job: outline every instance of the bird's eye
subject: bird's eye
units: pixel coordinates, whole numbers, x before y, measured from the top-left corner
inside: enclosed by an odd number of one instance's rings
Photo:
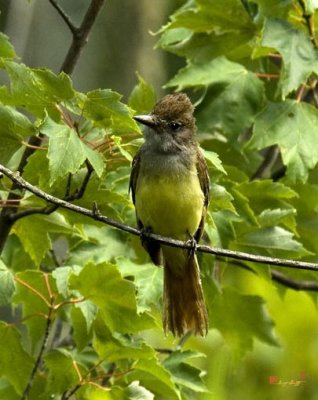
[[[169,123],[169,126],[172,130],[176,131],[182,126],[181,123],[174,121]]]

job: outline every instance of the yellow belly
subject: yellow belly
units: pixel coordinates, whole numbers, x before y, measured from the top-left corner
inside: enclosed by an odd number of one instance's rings
[[[187,240],[194,235],[198,227],[202,217],[204,198],[196,172],[195,170],[185,175],[179,176],[159,176],[143,177],[141,173],[137,181],[136,195],[136,209],[137,215],[145,227],[151,227],[153,232],[159,234],[181,240]]]

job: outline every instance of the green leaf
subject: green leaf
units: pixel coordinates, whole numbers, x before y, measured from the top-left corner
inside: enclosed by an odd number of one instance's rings
[[[214,168],[223,173],[226,175],[227,174],[217,153],[210,151],[202,149],[201,150],[203,153],[205,158],[208,162],[208,164],[212,165]]]
[[[201,357],[202,354],[189,351],[175,351],[164,361],[163,365],[169,370],[172,375],[173,380],[177,385],[182,386],[195,392],[196,393],[200,393],[207,392],[207,388],[201,378],[202,371],[200,369],[193,366],[184,361],[188,360],[187,359],[195,357]]]
[[[61,124],[54,122],[51,118],[47,117],[40,128],[42,133],[49,137],[49,147],[47,156],[49,160],[50,178],[50,185],[52,185],[58,178],[63,177],[69,173],[73,174],[79,170],[85,160],[86,156],[83,149],[83,145],[75,130],[65,124]]]
[[[169,87],[177,86],[179,91],[189,87],[206,86],[217,83],[225,83],[230,82],[233,80],[241,79],[249,73],[242,65],[229,61],[224,57],[219,57],[209,62],[198,64],[194,63],[190,63],[178,72],[176,76],[169,81],[165,86]]]
[[[318,186],[316,185],[310,184],[299,184],[294,188],[300,196],[294,200],[293,204],[297,212],[297,229],[300,235],[302,241],[306,247],[316,255],[318,252],[318,243],[317,239],[318,231]],[[317,259],[313,259],[314,263]]]
[[[244,30],[235,33],[235,35],[231,32],[226,32],[222,34],[217,32],[195,33],[193,34],[190,30],[182,28],[175,28],[164,32],[157,45],[161,47],[165,50],[186,58],[196,63],[208,62],[212,59],[216,58],[220,56],[224,56],[233,61],[237,61],[250,56],[251,52],[251,47],[249,43],[252,37],[252,32]]]
[[[16,55],[14,48],[10,42],[8,36],[1,32],[0,35],[0,57],[9,58],[13,59],[14,57],[15,59]]]
[[[268,19],[265,24],[262,41],[262,45],[267,47],[274,48],[283,56],[283,68],[280,81],[282,86],[282,95],[284,99],[290,92],[296,89],[302,84],[304,84],[312,72],[318,73],[318,51],[314,47],[310,39],[303,30],[296,29],[286,21],[278,19]]]
[[[226,339],[240,355],[244,354],[247,350],[251,350],[253,345],[253,339],[256,338],[265,343],[276,346],[278,343],[273,331],[274,324],[265,311],[264,306],[264,301],[260,296],[243,295],[238,293],[229,287],[225,287],[220,295],[216,296],[213,305],[213,318],[211,322],[212,326],[218,329]]]
[[[134,257],[134,252],[130,244],[125,242],[119,232],[115,232],[114,229],[106,226],[102,227],[99,225],[97,226],[85,226],[84,232],[87,237],[85,242],[81,241],[77,246],[75,246],[67,261],[68,265],[78,265],[82,266],[91,261],[93,261],[97,264],[107,261],[107,262],[112,261],[120,254],[124,254],[128,257]],[[106,199],[110,198],[106,192]]]
[[[116,262],[122,275],[125,277],[134,277],[134,282],[137,288],[138,311],[142,311],[146,310],[150,311],[151,307],[155,307],[158,308],[161,303],[163,283],[163,270],[149,263],[140,265],[133,262],[129,259],[122,256],[116,257]]]
[[[296,233],[296,222],[295,220],[296,210],[292,208],[288,209],[283,209],[277,208],[279,209],[269,209],[263,210],[261,214],[257,218],[259,223],[262,227],[273,226],[280,224],[282,224],[291,229]]]
[[[271,103],[256,117],[252,138],[247,148],[254,149],[261,149],[274,144],[278,144],[280,148],[283,161],[287,167],[287,176],[291,182],[300,181],[304,182],[307,179],[309,170],[315,166],[318,160],[318,148],[316,144],[318,140],[318,111],[312,106],[306,103],[289,100],[279,103]]]
[[[287,17],[289,11],[291,6],[292,2],[291,0],[253,0],[252,4],[253,3],[256,3],[258,6],[259,16],[264,18],[265,17]]]
[[[51,249],[51,239],[49,233],[65,234],[74,235],[75,231],[73,227],[67,223],[63,215],[56,211],[55,213],[48,215],[35,214],[30,216],[26,219],[23,218],[18,220],[15,224],[12,230],[19,238],[26,252],[34,262],[38,268],[47,251]],[[29,229],[31,225],[33,229]]]
[[[236,242],[230,247],[234,250],[241,249],[239,250],[254,254],[269,254],[278,257],[292,257],[297,259],[310,254],[303,246],[302,244],[294,239],[292,233],[283,228],[277,226],[275,227],[267,227],[255,230],[251,230],[245,233],[237,234]]]
[[[288,186],[278,182],[274,182],[268,179],[269,180],[257,180],[249,182],[244,182],[238,185],[237,184],[237,189],[252,201],[255,198],[255,205],[259,203],[260,211],[266,207],[276,203],[278,200],[285,201],[298,197],[297,192]]]
[[[11,93],[11,100],[16,106],[25,107],[39,117],[43,118],[46,112],[59,120],[61,114],[57,108],[57,103],[70,99],[75,95],[72,87],[70,78],[63,72],[57,75],[47,69],[28,68],[26,65],[6,60],[4,66],[10,77],[11,81],[10,87]]]
[[[233,197],[223,186],[216,184],[212,183],[211,186],[211,198],[214,200],[210,202],[210,204],[209,208],[213,210],[214,211],[219,210],[223,210],[227,209],[235,212],[235,208],[232,203],[233,199]]]
[[[231,77],[229,82],[214,85],[210,87],[203,101],[197,109],[196,114],[198,121],[198,128],[201,132],[218,130],[225,134],[228,138],[229,145],[236,147],[242,146],[237,139],[248,128],[252,125],[256,115],[260,110],[264,103],[265,96],[264,93],[264,84],[253,74],[249,72],[246,74],[239,73],[236,77]]]
[[[128,151],[124,149],[123,145],[121,144],[122,140],[122,138],[118,136],[112,135],[111,138],[113,140],[117,147],[120,153],[130,162],[132,162],[133,158],[131,154]]]
[[[133,283],[122,278],[118,270],[114,265],[107,263],[96,265],[89,263],[83,269],[78,276],[72,276],[70,282],[72,288],[80,291],[83,296],[90,299],[94,304],[98,305],[102,313],[105,322],[111,331],[116,331],[124,333],[130,333],[137,332],[141,329],[145,329],[152,326],[150,318],[145,314],[138,314],[135,295],[135,288]]]
[[[84,116],[95,121],[96,125],[105,128],[110,128],[116,131],[122,132],[139,131],[138,125],[136,123],[132,118],[132,111],[120,101],[121,95],[109,89],[99,89],[87,93],[83,100],[82,108]]]
[[[154,395],[149,391],[140,385],[138,381],[132,381],[129,385],[121,386],[115,386],[113,385],[109,388],[98,386],[94,386],[91,384],[83,385],[81,389],[85,389],[85,394],[83,399],[96,400],[154,400]]]
[[[67,350],[63,349],[57,349],[59,350],[54,350],[45,355],[44,359],[45,365],[49,372],[48,379],[48,384],[49,388],[53,393],[57,393],[61,394],[68,389],[72,389],[75,385],[79,383],[79,378],[73,363],[73,359],[71,355]]]
[[[197,0],[196,2],[197,8],[184,8],[184,10],[179,11],[172,17],[172,21],[165,29],[169,28],[170,29],[178,27],[188,28],[196,32],[202,32],[214,30],[221,32],[231,31],[231,32],[242,29],[252,29],[253,26],[249,17],[241,2],[237,0]]]
[[[102,155],[98,152],[92,149],[82,142],[83,151],[86,157],[86,158],[90,163],[99,178],[101,177],[104,171],[104,167],[105,167],[104,163],[104,159]]]
[[[79,266],[73,265],[71,266],[62,266],[58,268],[55,269],[52,273],[52,277],[55,279],[58,292],[65,298],[67,298],[71,296],[72,292],[69,287],[69,279],[73,272],[74,274],[79,273],[81,269]]]
[[[129,107],[135,110],[137,114],[147,114],[152,110],[154,106],[156,101],[156,97],[155,92],[153,86],[149,84],[137,73],[138,83],[133,89],[130,95],[129,100]]]
[[[35,361],[29,356],[23,348],[21,342],[21,333],[12,325],[5,324],[4,322],[0,321],[0,366],[1,376],[5,376],[14,387],[18,394],[22,394],[30,378],[30,375]]]
[[[46,253],[51,247],[51,242],[45,222],[39,215],[33,215],[27,218],[19,219],[15,224],[12,231],[18,236],[22,244],[25,251],[30,257],[34,262],[37,267],[39,267],[41,262],[44,257]],[[32,226],[32,229],[29,228]]]
[[[20,148],[24,139],[29,136],[34,135],[36,131],[32,124],[27,117],[17,111],[13,108],[8,106],[0,105],[0,163],[6,164],[14,153]]]
[[[101,359],[106,359],[110,362],[117,362],[120,360],[130,359],[131,360],[150,359],[155,357],[155,351],[148,345],[147,345],[143,339],[135,337],[131,337],[117,333],[111,333],[100,316],[98,317],[94,324],[94,333],[93,344],[94,348]]]
[[[144,359],[140,360],[136,363],[134,367],[134,371],[130,375],[130,379],[139,381],[142,385],[159,397],[167,398],[173,400],[180,400],[180,394],[173,382],[170,372],[161,365],[155,357],[149,359]]]
[[[133,381],[124,391],[125,396],[124,398],[131,400],[152,400],[155,398],[154,397],[153,393],[152,393],[146,389],[144,387],[140,386],[138,381]]]
[[[71,307],[71,321],[73,329],[73,337],[78,351],[82,350],[91,342],[92,338],[92,329],[88,328],[87,318],[84,315],[84,314],[79,307]],[[94,304],[90,303],[93,307],[95,313],[96,315],[96,307]]]
[[[6,266],[0,258],[0,306],[10,303],[12,297],[15,291],[15,284],[14,277],[12,273]]]
[[[49,295],[43,272],[28,270],[16,273],[17,282],[16,293],[12,301],[16,304],[22,305],[23,317],[32,316],[32,317],[26,319],[25,323],[28,328],[33,350],[38,343],[43,339],[46,323],[46,316],[48,312]],[[48,276],[50,286],[53,293],[56,289],[53,280],[49,274]],[[46,299],[47,303],[43,300]]]

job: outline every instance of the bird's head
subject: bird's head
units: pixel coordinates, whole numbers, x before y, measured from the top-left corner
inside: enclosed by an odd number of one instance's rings
[[[133,118],[147,127],[144,133],[145,139],[147,144],[155,147],[158,151],[167,152],[176,152],[188,145],[195,142],[195,133],[196,129],[195,120],[193,113],[194,108],[190,100],[186,94],[182,93],[176,93],[167,95],[158,101],[150,114],[146,115],[138,115]]]

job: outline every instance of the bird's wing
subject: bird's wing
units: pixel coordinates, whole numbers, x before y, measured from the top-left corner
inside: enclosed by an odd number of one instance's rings
[[[129,193],[131,190],[132,195],[132,199],[134,204],[135,204],[135,196],[137,181],[139,173],[140,168],[141,154],[141,150],[140,148],[133,159],[129,184]]]
[[[205,218],[207,209],[210,199],[210,181],[208,173],[208,170],[205,159],[199,148],[197,151],[197,160],[196,164],[197,172],[200,183],[201,188],[204,195],[204,206],[201,220],[198,228],[194,236],[197,242],[199,241],[203,233],[204,229]]]

